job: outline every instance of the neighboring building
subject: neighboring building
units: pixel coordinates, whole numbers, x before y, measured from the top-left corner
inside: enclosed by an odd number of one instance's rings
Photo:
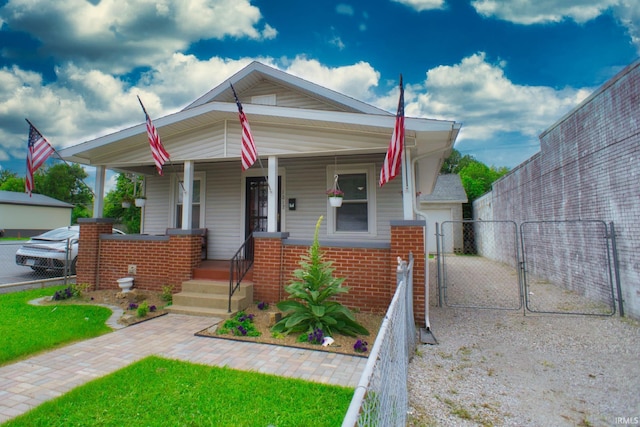
[[[596,220],[614,224],[622,297],[626,314],[640,319],[640,175],[637,170],[640,157],[640,60],[637,60],[612,78],[575,108],[540,135],[541,151],[495,182],[491,192],[474,201],[474,214],[484,220],[541,221],[561,221]],[[583,277],[608,275],[605,263],[595,262],[579,236],[567,244],[570,249],[565,251],[543,250],[534,253],[540,266],[556,264],[564,267],[560,269],[566,282],[581,283]],[[584,258],[590,259],[577,269],[575,260]]]
[[[462,204],[467,203],[468,199],[459,175],[455,174],[445,174],[439,175],[432,193],[427,195],[421,195],[419,198],[421,211],[425,212],[427,216],[427,238],[428,242],[427,247],[428,253],[436,253],[437,249],[435,236],[436,230],[436,222],[440,225],[445,222],[451,222],[453,227],[449,226],[449,230],[455,230],[452,238],[443,243],[447,246],[441,249],[448,253],[461,253],[463,250],[463,237],[462,224],[457,222],[463,220],[462,208]]]
[[[70,225],[72,216],[73,205],[39,194],[34,193],[31,197],[26,193],[0,191],[0,229],[3,229],[5,237],[29,237],[56,228]]]
[[[230,259],[249,236],[256,237],[256,251],[253,275],[257,299],[277,300],[292,268],[297,267],[297,254],[287,258],[287,248],[302,248],[311,243],[317,218],[324,216],[320,234],[320,243],[333,253],[339,274],[349,275],[346,285],[368,287],[384,286],[386,291],[370,298],[387,299],[389,283],[395,283],[396,249],[406,259],[409,246],[393,247],[393,226],[399,221],[411,228],[424,222],[416,219],[417,193],[428,194],[433,190],[442,162],[450,153],[460,128],[457,122],[407,117],[403,177],[399,176],[381,188],[377,183],[395,123],[395,115],[344,95],[259,63],[254,62],[179,112],[152,120],[172,161],[165,164],[163,177],[157,174],[151,155],[144,123],[60,151],[61,155],[67,160],[97,167],[97,201],[101,200],[106,168],[145,176],[146,205],[142,209],[141,237],[149,241],[166,239],[167,232],[188,235],[195,229],[206,229],[208,259],[221,260]],[[240,169],[241,129],[230,83],[234,86],[249,121],[261,161],[245,172]],[[189,277],[192,266],[200,263],[199,247],[197,260],[186,259],[167,276],[157,268],[146,279],[139,266],[136,283],[140,286],[180,285],[179,281]],[[120,265],[107,267],[100,257],[101,271],[91,271],[84,277],[81,264],[78,268],[79,281],[113,284],[115,276],[127,274],[126,264],[141,264],[132,260],[148,249],[139,249]],[[325,193],[332,187],[336,173],[345,196],[342,207],[332,208]],[[424,238],[419,237],[420,247],[412,251],[424,264]],[[358,258],[367,251],[376,251],[375,260]],[[102,205],[94,205],[94,219],[102,217]],[[275,241],[277,246],[262,253],[263,244]],[[79,258],[88,262],[93,258],[88,254]],[[413,231],[423,234],[423,226]],[[389,300],[375,306],[386,306]],[[96,269],[87,263],[86,269]]]

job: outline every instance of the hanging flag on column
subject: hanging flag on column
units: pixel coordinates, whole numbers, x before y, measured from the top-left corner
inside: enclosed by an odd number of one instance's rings
[[[34,186],[34,173],[39,167],[43,165],[47,158],[55,152],[55,150],[36,128],[27,120],[30,125],[28,142],[27,163],[27,172],[25,182],[25,190],[29,195],[31,197]]]
[[[230,83],[238,108],[240,121],[242,130],[241,153],[242,167],[242,171],[249,169],[255,162],[258,156],[256,148],[249,124],[241,104],[231,83]]]
[[[402,75],[400,75],[400,93],[395,125],[391,139],[383,165],[380,176],[380,186],[382,186],[397,176],[401,171],[401,165],[402,155],[404,148],[404,137],[405,133],[404,120],[404,93]]]
[[[138,99],[145,115],[146,121],[146,127],[151,150],[154,161],[159,174],[163,176],[163,172],[162,168],[165,162],[169,160],[170,156],[163,146],[158,133],[149,116],[142,102],[138,95]]]

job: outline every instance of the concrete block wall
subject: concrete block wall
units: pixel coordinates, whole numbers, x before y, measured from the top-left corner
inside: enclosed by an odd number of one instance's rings
[[[640,60],[628,66],[540,136],[541,151],[496,182],[490,195],[486,196],[477,206],[490,204],[493,219],[511,219],[519,223],[528,220],[601,220],[615,223],[621,281],[626,314],[640,319],[640,174],[638,166],[640,159]],[[559,260],[570,267],[571,259]]]

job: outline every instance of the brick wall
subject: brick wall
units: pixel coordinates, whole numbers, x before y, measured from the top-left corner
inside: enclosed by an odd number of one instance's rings
[[[163,286],[172,285],[175,293],[180,291],[182,282],[191,279],[193,269],[201,263],[201,235],[197,232],[192,233],[188,230],[180,230],[170,231],[168,236],[148,236],[142,235],[120,236],[112,236],[111,220],[102,219],[79,220],[80,230],[77,283],[90,284],[95,289],[119,289],[117,279],[130,276],[134,277],[134,287],[141,289],[161,292]],[[128,274],[129,265],[136,265],[136,275]],[[101,238],[101,234],[108,235]]]
[[[414,310],[416,322],[420,325],[424,325],[424,283],[425,278],[424,221],[399,221],[392,223],[391,232],[392,237],[389,247],[362,247],[325,244],[321,245],[324,261],[333,261],[334,277],[345,277],[344,285],[350,288],[347,294],[339,296],[337,300],[349,308],[370,312],[382,313],[386,311],[395,291],[397,259],[398,255],[406,261],[410,250],[415,256],[414,278]],[[253,270],[254,296],[256,300],[274,303],[287,298],[284,288],[291,280],[293,271],[300,267],[299,263],[302,255],[306,255],[310,244],[288,244],[287,233],[257,233],[255,240],[255,258]]]
[[[494,219],[510,219],[520,222],[528,220],[601,220],[615,223],[621,282],[626,314],[640,319],[640,264],[638,256],[640,250],[640,175],[637,171],[640,158],[640,61],[636,61],[600,88],[579,106],[551,127],[540,136],[541,151],[494,184],[492,193],[481,202],[485,210],[490,209]],[[548,262],[560,262],[569,267],[572,261],[555,259]]]

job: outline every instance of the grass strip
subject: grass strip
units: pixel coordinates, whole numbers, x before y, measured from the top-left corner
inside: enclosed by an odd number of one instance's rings
[[[0,295],[0,365],[6,364],[37,353],[70,343],[98,336],[112,331],[105,323],[112,313],[108,308],[90,305],[71,305],[67,304],[40,306],[32,306],[27,302],[40,297],[53,295],[56,290],[63,289],[64,285],[42,289],[37,289],[5,294]]]
[[[40,406],[25,414],[6,423],[5,426],[47,426],[54,425],[77,426],[120,426],[124,425],[151,426],[333,426],[341,425],[354,391],[349,388],[322,384],[252,372],[194,364],[151,356],[102,378],[92,381]]]

